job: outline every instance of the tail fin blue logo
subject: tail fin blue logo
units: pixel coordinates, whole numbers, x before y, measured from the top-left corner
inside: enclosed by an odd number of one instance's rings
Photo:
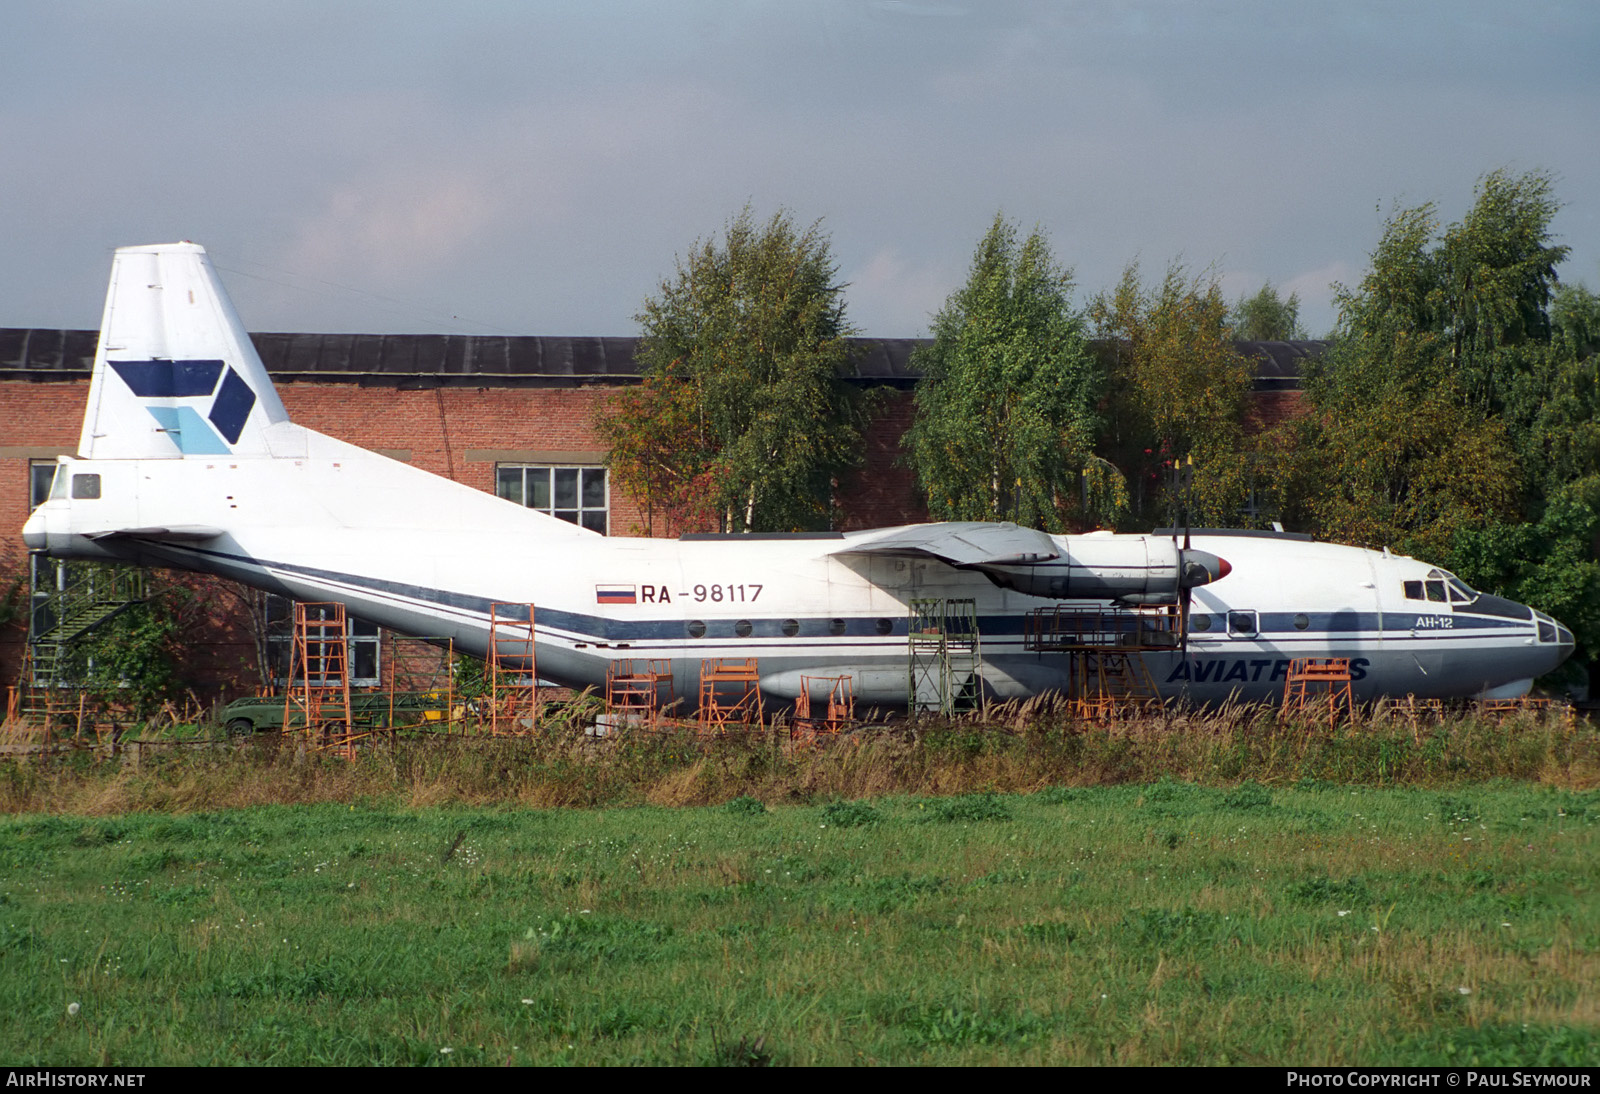
[[[257,398],[247,382],[221,360],[212,359],[186,360],[156,359],[106,362],[140,400],[159,400],[163,405],[144,404],[149,413],[184,455],[226,455],[238,441]],[[211,399],[205,418],[201,416],[199,401]],[[177,403],[173,401],[194,399],[195,403]]]

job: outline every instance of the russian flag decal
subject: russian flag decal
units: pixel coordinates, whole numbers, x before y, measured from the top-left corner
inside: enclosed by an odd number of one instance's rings
[[[622,585],[596,585],[596,603],[601,604],[637,604],[637,593],[635,585]]]

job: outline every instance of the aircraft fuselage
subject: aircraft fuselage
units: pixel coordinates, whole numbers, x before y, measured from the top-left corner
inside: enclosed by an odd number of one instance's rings
[[[907,701],[907,623],[913,598],[971,598],[978,616],[985,690],[995,699],[1018,698],[1068,686],[1066,657],[1024,649],[1027,613],[1063,602],[1001,588],[985,574],[921,556],[848,552],[877,533],[674,540],[596,536],[533,511],[309,432],[300,458],[63,461],[55,494],[29,523],[29,542],[60,557],[101,557],[217,574],[305,601],[343,601],[353,615],[404,633],[451,639],[459,650],[485,655],[490,603],[535,604],[537,673],[571,687],[603,686],[609,662],[624,657],[672,659],[676,695],[692,704],[702,658],[757,657],[765,693],[790,700],[799,692],[799,675],[850,675],[859,701],[899,706]],[[1201,535],[1193,546],[1229,560],[1231,573],[1193,590],[1186,649],[1146,649],[1141,657],[1163,697],[1207,703],[1280,697],[1291,658],[1348,657],[1357,696],[1445,697],[1523,688],[1570,653],[1570,635],[1547,618],[1498,598],[1406,599],[1406,582],[1425,583],[1433,568],[1417,560],[1357,548],[1285,538]],[[1076,543],[1099,540],[1102,549],[1144,537],[1055,537],[1065,558]],[[72,478],[98,474],[97,498],[71,498]]]
[[[1156,605],[1193,598],[1185,643],[1170,631],[1139,656],[1162,697],[1204,702],[1280,696],[1291,658],[1349,657],[1357,696],[1517,694],[1571,653],[1571,633],[1525,607],[1478,594],[1423,562],[1350,547],[1238,535],[1200,536],[1182,547],[1171,535],[1051,536],[1005,523],[940,523],[864,532],[668,540],[606,537],[292,423],[202,247],[178,242],[116,251],[77,458],[61,458],[50,497],[26,523],[27,545],[59,558],[111,559],[216,574],[304,601],[338,601],[365,620],[481,655],[489,650],[492,606],[534,605],[537,675],[573,687],[600,686],[616,658],[671,659],[676,697],[694,703],[703,659],[756,657],[764,692],[795,698],[803,675],[849,675],[857,701],[900,706],[911,696],[908,623],[916,600],[971,600],[980,637],[981,685],[992,698],[1019,698],[1068,687],[1068,654],[1027,642],[1028,613],[1056,606]]]

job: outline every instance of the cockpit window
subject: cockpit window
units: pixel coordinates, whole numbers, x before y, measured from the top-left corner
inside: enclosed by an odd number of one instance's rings
[[[1425,580],[1407,580],[1403,582],[1405,599],[1443,603],[1469,604],[1478,598],[1479,594],[1453,575],[1436,569],[1429,572]]]
[[[90,500],[101,498],[101,478],[99,474],[89,474],[76,474],[72,476],[71,487],[71,495],[73,499]]]

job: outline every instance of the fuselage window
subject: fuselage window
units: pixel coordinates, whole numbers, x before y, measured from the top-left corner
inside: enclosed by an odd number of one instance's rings
[[[1296,629],[1303,631],[1307,629],[1309,625],[1309,618],[1305,613],[1301,613],[1294,616],[1293,624]]]
[[[1252,611],[1229,611],[1228,616],[1228,628],[1230,636],[1245,637],[1253,637],[1257,632],[1256,612]]]
[[[1207,614],[1191,615],[1189,622],[1189,629],[1194,632],[1206,632],[1210,630],[1212,625],[1211,617]]]
[[[893,624],[892,620],[885,618],[879,618],[875,625],[876,633],[881,636],[885,636],[890,635],[893,631]]]
[[[99,474],[77,474],[72,476],[71,495],[73,499],[92,500],[101,498],[101,478]]]
[[[789,637],[793,637],[797,635],[799,630],[799,624],[797,620],[791,619],[786,619],[781,625],[781,631],[784,636]]]
[[[742,638],[749,637],[752,632],[752,624],[747,620],[738,620],[735,625],[735,632],[737,636]]]
[[[829,621],[829,634],[835,636],[841,636],[845,634],[846,630],[846,624],[844,619],[840,618],[835,618]]]
[[[702,638],[706,632],[706,626],[704,621],[692,621],[687,624],[687,632],[691,638]]]

